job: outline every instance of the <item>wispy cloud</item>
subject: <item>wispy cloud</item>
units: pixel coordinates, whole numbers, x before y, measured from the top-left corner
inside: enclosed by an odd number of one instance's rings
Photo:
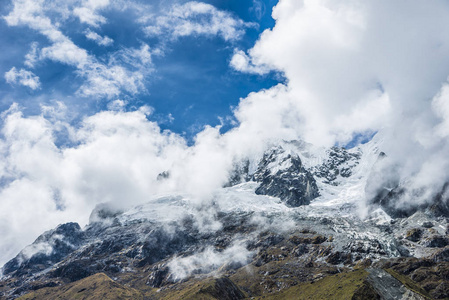
[[[252,12],[253,12],[257,19],[261,19],[264,15],[266,10],[265,4],[261,1],[257,0],[253,0],[253,4],[250,8],[249,10]]]
[[[79,18],[80,22],[85,23],[94,27],[98,27],[102,24],[106,23],[106,18],[98,13],[98,11],[105,8],[110,4],[110,0],[83,0],[80,7],[74,7],[73,14]]]
[[[34,68],[36,63],[39,59],[38,47],[38,43],[37,42],[33,42],[31,45],[31,49],[30,50],[25,56],[25,60],[24,64],[28,67],[30,68]]]
[[[117,96],[123,91],[132,94],[136,94],[146,90],[145,85],[146,77],[153,71],[152,60],[151,58],[152,54],[148,44],[143,44],[140,48],[136,49],[132,48],[127,48],[110,55],[108,64],[103,64],[96,61],[87,66],[78,69],[78,73],[86,79],[85,83],[82,85],[78,91],[82,96],[99,96],[112,97]]]
[[[49,40],[50,44],[42,43],[41,48],[37,42],[32,42],[30,51],[25,56],[24,64],[30,68],[36,68],[39,61],[50,60],[74,68],[75,73],[82,82],[78,89],[78,95],[85,97],[100,97],[114,98],[122,93],[133,95],[147,91],[145,87],[150,74],[154,71],[151,55],[163,53],[161,49],[151,49],[143,41],[140,49],[128,48],[124,45],[120,50],[113,52],[108,52],[100,57],[75,43],[62,25],[67,20],[74,17],[82,23],[98,29],[102,25],[108,20],[100,13],[107,9],[118,9],[122,2],[84,0],[80,1],[76,0],[57,3],[42,0],[38,1],[30,0],[14,0],[11,11],[3,18],[9,26],[25,26],[36,31]],[[172,39],[191,35],[198,36],[218,36],[227,41],[234,41],[241,38],[247,28],[254,25],[245,22],[228,12],[219,10],[210,4],[192,1],[182,4],[177,4],[162,8],[161,14],[154,18],[142,18],[136,23],[149,35],[157,35],[161,40]],[[101,35],[92,29],[88,28],[83,31],[87,39],[93,41],[101,46],[111,46],[114,42],[110,37]],[[132,8],[136,15],[143,15],[145,6],[134,3],[126,6]],[[28,81],[28,86],[38,87]]]
[[[106,36],[100,36],[99,34],[88,29],[88,30],[85,31],[85,35],[87,39],[95,41],[98,45],[104,46],[108,46],[112,45],[114,41],[110,38]]]
[[[236,40],[241,38],[248,27],[255,26],[251,23],[247,23],[240,19],[235,17],[229,12],[218,10],[214,6],[205,3],[192,1],[181,5],[175,5],[163,14],[152,19],[147,19],[148,24],[144,31],[150,36],[165,36],[171,39],[176,39],[180,37],[194,35],[219,36],[228,41]]]
[[[76,72],[85,80],[77,92],[82,96],[90,96],[111,97],[116,96],[123,92],[134,94],[145,90],[144,83],[148,74],[152,72],[150,48],[144,44],[140,49],[125,49],[118,53],[111,53],[108,62],[104,63],[84,49],[78,46],[55,25],[50,18],[46,16],[43,1],[18,0],[14,2],[13,10],[4,18],[9,26],[27,26],[39,32],[51,42],[50,46],[38,49],[37,43],[33,43],[31,51],[27,54],[25,64],[32,67],[38,61],[47,59],[77,68]],[[107,37],[101,37],[88,29],[86,34],[88,38],[95,40],[98,44],[109,45],[113,41]],[[107,6],[110,1],[84,1],[82,6],[94,10]],[[126,50],[131,58],[132,62],[114,59]]]
[[[6,72],[4,76],[6,81],[11,84],[20,84],[24,86],[26,86],[32,89],[33,90],[40,88],[40,82],[39,77],[30,71],[23,69],[18,70],[14,67],[7,72]]]
[[[226,264],[237,263],[245,266],[253,253],[247,249],[243,243],[236,243],[227,248],[223,251],[220,252],[216,251],[211,247],[206,248],[204,251],[185,257],[176,257],[168,263],[168,266],[172,275],[175,280],[181,280],[197,272],[204,273],[208,273],[216,270],[220,267]]]

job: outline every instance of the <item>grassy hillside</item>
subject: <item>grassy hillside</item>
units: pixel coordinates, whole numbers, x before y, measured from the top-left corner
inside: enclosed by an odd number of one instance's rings
[[[143,295],[138,291],[134,289],[126,287],[115,282],[113,280],[103,273],[99,273],[75,282],[60,287],[46,288],[30,293],[19,298],[20,300],[45,299],[81,299],[85,300],[108,299],[143,299]]]
[[[263,299],[332,299],[353,299],[355,294],[366,293],[370,291],[365,289],[365,280],[369,273],[362,269],[351,272],[338,274],[326,277],[318,281],[301,284],[290,288],[281,292],[270,295],[264,296]],[[363,297],[359,299],[371,299],[373,298]]]

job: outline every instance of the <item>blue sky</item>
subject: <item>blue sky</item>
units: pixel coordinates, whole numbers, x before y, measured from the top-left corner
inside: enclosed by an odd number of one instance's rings
[[[99,10],[106,21],[95,24],[84,23],[77,17],[54,9],[38,12],[46,16],[78,47],[84,50],[95,59],[107,63],[109,56],[128,48],[138,48],[145,44],[152,50],[158,49],[161,53],[152,54],[151,72],[143,72],[143,86],[136,91],[127,91],[121,88],[118,94],[112,95],[97,94],[81,95],[79,90],[86,78],[80,75],[76,66],[50,58],[40,58],[31,68],[25,64],[26,56],[35,44],[38,52],[52,44],[48,37],[28,24],[22,23],[10,25],[3,17],[0,21],[0,50],[2,54],[0,61],[0,74],[4,74],[13,68],[29,71],[39,78],[39,87],[34,89],[16,82],[8,82],[3,75],[0,81],[0,110],[6,110],[14,102],[19,103],[25,114],[39,114],[42,103],[50,105],[56,101],[62,102],[68,107],[75,122],[83,117],[105,109],[110,102],[119,99],[126,101],[126,109],[148,105],[155,109],[150,119],[157,121],[161,127],[181,134],[189,140],[207,124],[214,126],[223,123],[222,131],[226,131],[235,124],[231,120],[232,108],[239,104],[239,98],[246,97],[248,93],[270,87],[283,80],[279,73],[272,72],[264,75],[242,73],[231,69],[229,63],[235,49],[247,50],[253,45],[263,30],[274,26],[274,21],[271,17],[271,11],[276,1],[255,1],[225,0],[205,2],[215,7],[217,11],[227,12],[225,16],[249,24],[235,26],[243,32],[238,36],[226,39],[215,33],[206,34],[194,33],[172,39],[165,33],[150,36],[144,32],[144,26],[158,15],[170,10],[172,5],[182,5],[183,1],[165,1],[158,3],[154,1],[150,7],[146,7],[144,2],[135,2],[135,6],[123,10],[119,7],[110,4]],[[86,38],[86,31],[111,38],[110,46],[99,45],[93,40]],[[5,17],[15,9],[11,0],[1,7],[0,14]],[[68,12],[77,5],[81,5],[83,1],[73,1],[73,7],[66,8]],[[138,20],[149,16],[150,21],[144,22]],[[137,67],[127,65],[131,70]]]

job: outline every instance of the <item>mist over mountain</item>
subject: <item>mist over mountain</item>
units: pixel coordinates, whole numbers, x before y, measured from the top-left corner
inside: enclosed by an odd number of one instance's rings
[[[449,4],[444,1],[296,1],[292,0],[268,1],[158,1],[150,4],[137,1],[51,1],[11,0],[1,10],[0,40],[6,56],[1,59],[0,190],[0,261],[3,266],[0,291],[4,299],[70,297],[59,288],[83,290],[94,296],[95,290],[89,283],[89,277],[114,297],[118,292],[133,298],[196,298],[204,294],[213,298],[284,297],[300,294],[316,283],[317,291],[338,292],[324,287],[347,276],[359,284],[344,283],[339,293],[341,299],[388,299],[388,294],[407,299],[448,298],[449,204],[449,30]]]

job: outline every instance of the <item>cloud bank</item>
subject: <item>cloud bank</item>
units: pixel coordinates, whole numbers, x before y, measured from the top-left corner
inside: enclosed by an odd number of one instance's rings
[[[417,1],[412,4],[402,1],[395,2],[385,1],[297,1],[281,0],[274,9],[272,15],[276,22],[275,27],[262,33],[255,46],[245,52],[237,49],[229,64],[240,72],[265,74],[271,70],[281,70],[288,80],[286,93],[275,95],[276,107],[285,106],[283,113],[290,117],[286,123],[308,141],[318,145],[345,144],[356,136],[381,131],[384,138],[383,150],[389,155],[391,162],[383,172],[392,172],[392,166],[399,168],[397,180],[407,180],[414,196],[404,197],[404,203],[429,201],[449,179],[447,171],[448,161],[444,153],[449,153],[447,138],[447,82],[449,59],[445,54],[449,47],[449,33],[441,29],[448,26],[449,5],[443,1],[431,2]],[[269,119],[282,113],[275,110],[265,110],[265,117]],[[419,198],[416,191],[426,189]]]

